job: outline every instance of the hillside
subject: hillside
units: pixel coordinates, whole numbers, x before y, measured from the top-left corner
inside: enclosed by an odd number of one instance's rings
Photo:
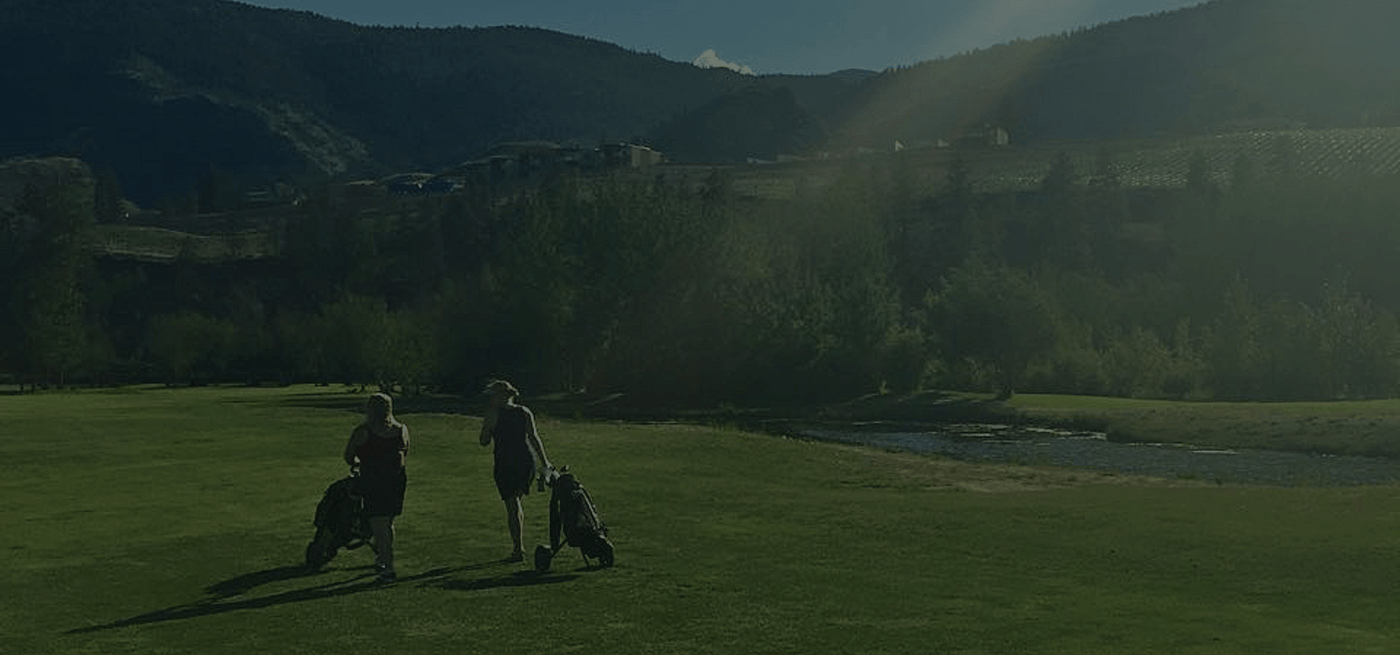
[[[1400,19],[1400,5],[1386,0],[1339,0],[1322,8],[1303,0],[1217,0],[1193,8],[1009,44],[887,72],[841,71],[825,76],[741,76],[722,69],[705,70],[594,40],[524,27],[429,29],[363,27],[302,12],[266,9],[220,0],[0,0],[0,82],[19,99],[0,108],[0,157],[68,155],[90,162],[96,174],[145,206],[218,210],[245,190],[270,184],[445,168],[473,158],[500,141],[544,139],[558,141],[639,140],[655,143],[674,161],[737,161],[793,153],[849,150],[955,138],[989,123],[1007,128],[1014,146],[1077,140],[1199,136],[1236,131],[1400,126],[1400,42],[1387,33]]]
[[[672,153],[672,159],[689,159],[708,162],[721,162],[753,158],[771,160],[785,154],[804,153],[823,147],[827,137],[824,125],[801,106],[792,91],[786,87],[766,88],[755,85],[722,96],[704,106],[662,126],[653,133],[652,143],[663,151]]]
[[[216,0],[0,0],[0,54],[9,64],[0,73],[4,88],[23,89],[20,102],[5,103],[0,115],[0,156],[65,154],[82,157],[100,170],[115,170],[129,195],[150,203],[231,178],[252,183],[301,174],[342,175],[442,167],[475,157],[495,142],[514,139],[632,139],[674,114],[705,104],[745,79],[723,70],[705,70],[591,40],[529,28],[395,29],[361,27],[304,13],[266,9]]]
[[[1385,0],[1340,0],[1323,6],[1303,0],[1215,0],[1193,8],[1121,21],[1075,32],[1002,45],[883,74],[865,81],[856,99],[826,119],[841,143],[856,145],[904,140],[948,138],[990,122],[1010,130],[1014,144],[1047,140],[1196,135],[1252,129],[1400,126],[1400,42],[1389,33],[1400,20],[1400,4]]]
[[[1218,136],[1122,140],[1054,141],[1010,149],[925,149],[873,155],[862,160],[862,167],[899,172],[919,194],[931,194],[942,188],[953,165],[964,166],[970,187],[980,193],[1002,196],[1036,190],[1060,156],[1070,163],[1076,183],[1090,187],[1108,185],[1147,192],[1184,187],[1194,162],[1206,179],[1221,187],[1231,186],[1242,165],[1257,175],[1278,174],[1282,166],[1311,179],[1400,177],[1400,128],[1336,128],[1332,129],[1241,132]],[[183,216],[149,212],[129,217],[127,224],[98,224],[86,241],[94,254],[105,258],[163,263],[190,261],[214,263],[281,257],[284,253],[280,234],[300,213],[299,207],[273,205],[220,213]],[[748,200],[785,202],[826,189],[852,169],[849,161],[801,161],[779,164],[724,164],[710,160],[704,163],[674,163],[628,173],[614,172],[608,178],[644,187],[661,179],[693,189],[701,188],[720,171],[735,197]],[[441,196],[408,198],[382,193],[354,195],[352,201],[362,221],[414,222],[427,219],[431,208],[445,200]],[[25,180],[14,163],[0,166],[0,217],[5,214],[5,198],[17,199]],[[776,146],[768,152],[784,154],[795,150]],[[342,195],[360,184],[337,188]],[[79,192],[91,193],[91,179]]]

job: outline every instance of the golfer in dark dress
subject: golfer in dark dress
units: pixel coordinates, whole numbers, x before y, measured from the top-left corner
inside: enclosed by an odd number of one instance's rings
[[[382,582],[392,582],[397,579],[394,556],[395,518],[402,513],[407,480],[405,462],[409,447],[409,432],[407,427],[394,418],[391,397],[382,393],[371,395],[366,404],[365,421],[354,429],[345,449],[343,458],[352,467],[358,466],[360,471],[360,489],[365,499],[366,510],[374,535],[374,541],[377,557],[378,579]]]
[[[484,446],[494,444],[494,476],[497,489],[506,509],[507,523],[514,548],[507,560],[513,562],[523,561],[524,553],[522,540],[523,512],[521,497],[527,494],[536,476],[536,456],[544,470],[551,468],[536,428],[533,416],[529,409],[515,402],[519,391],[507,381],[497,380],[490,383],[485,390],[489,405],[480,436],[480,443]]]

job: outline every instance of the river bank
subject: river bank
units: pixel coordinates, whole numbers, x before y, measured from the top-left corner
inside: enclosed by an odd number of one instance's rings
[[[1127,474],[1223,483],[1292,486],[1343,486],[1400,483],[1400,400],[1269,403],[1175,401],[1027,394],[1003,402],[977,393],[926,392],[907,396],[873,395],[841,403],[813,406],[694,409],[636,405],[621,397],[545,401],[542,407],[574,417],[634,421],[675,421],[726,424],[779,435],[943,456],[966,461],[1063,466]]]
[[[981,394],[932,391],[903,396],[888,394],[867,396],[840,403],[760,407],[679,407],[636,402],[625,396],[587,397],[573,396],[527,399],[531,406],[561,417],[635,421],[673,420],[763,428],[775,424],[845,424],[881,422],[915,426],[962,424],[992,424],[1102,433],[1107,441],[1128,444],[1190,444],[1201,448],[1264,450],[1318,455],[1376,457],[1400,460],[1400,399],[1310,402],[1208,402],[1023,394],[1005,402]]]
[[[558,395],[528,398],[523,401],[541,415],[559,418],[636,423],[669,422],[732,426],[759,432],[944,456],[961,460],[1077,467],[1127,474],[1226,483],[1341,486],[1400,482],[1400,400],[1270,403],[1173,401],[1024,394],[1005,402],[971,393],[926,392],[909,396],[873,395],[842,403],[802,406],[695,408],[644,403],[625,396]],[[421,396],[401,399],[400,412],[470,413],[480,408],[476,398]],[[359,395],[307,398],[309,405],[342,404],[348,410],[358,410]]]
[[[862,424],[793,427],[792,436],[820,441],[846,443],[876,448],[942,456],[967,461],[1081,468],[1123,474],[1230,484],[1252,484],[1278,486],[1346,486],[1400,483],[1400,461],[1386,458],[1244,449],[1228,449],[1180,443],[1124,443],[1109,441],[1104,433],[997,424],[954,424],[918,427],[868,423]]]

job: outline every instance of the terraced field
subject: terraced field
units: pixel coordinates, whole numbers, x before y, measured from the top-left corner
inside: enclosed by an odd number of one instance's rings
[[[906,172],[916,189],[934,190],[941,186],[950,165],[961,155],[976,189],[988,193],[1024,191],[1037,188],[1059,154],[1067,155],[1081,184],[1095,184],[1105,163],[1123,186],[1164,188],[1184,186],[1192,158],[1199,153],[1207,164],[1209,176],[1218,184],[1228,184],[1236,161],[1245,156],[1265,175],[1285,163],[1298,174],[1336,178],[1358,175],[1400,175],[1400,127],[1242,132],[1189,138],[1100,141],[1058,141],[1025,146],[956,152],[950,149],[930,149],[874,154],[852,160],[723,166],[737,194],[766,199],[787,199],[807,189],[821,188],[847,170],[885,166],[907,166]],[[662,171],[698,180],[715,168],[700,166],[666,166]]]
[[[1051,142],[1029,146],[956,152],[950,149],[907,150],[897,153],[875,153],[856,158],[767,164],[670,164],[631,172],[630,178],[648,183],[659,177],[685,184],[701,185],[717,170],[723,172],[736,196],[765,200],[785,200],[823,189],[849,171],[873,171],[877,174],[901,168],[917,193],[932,193],[941,187],[951,165],[961,153],[975,189],[989,193],[1035,190],[1060,153],[1067,155],[1081,184],[1098,184],[1105,164],[1123,186],[1165,188],[1184,185],[1191,160],[1199,154],[1207,164],[1209,178],[1220,184],[1228,184],[1236,162],[1244,156],[1264,175],[1285,166],[1302,175],[1332,178],[1400,175],[1400,127],[1241,132],[1189,138]],[[103,226],[91,241],[94,250],[107,257],[163,261],[186,257],[201,261],[219,261],[276,256],[280,250],[280,225],[248,229],[246,219],[231,216],[246,227],[237,231],[196,233],[142,226]],[[386,197],[362,199],[360,213],[368,218],[412,217],[418,200]],[[262,210],[274,224],[277,210]]]
[[[228,234],[196,234],[149,226],[98,225],[91,234],[89,242],[95,251],[107,257],[165,263],[181,259],[193,262],[222,262],[269,257],[281,250],[280,231],[271,226],[266,229]]]
[[[1081,183],[1093,183],[1101,166],[1106,163],[1122,185],[1133,187],[1172,187],[1184,185],[1192,158],[1198,154],[1205,158],[1209,176],[1217,183],[1228,184],[1235,162],[1242,157],[1249,159],[1262,174],[1276,170],[1283,161],[1300,175],[1340,178],[1356,175],[1400,175],[1400,127],[1245,132],[1178,139],[1156,139],[1046,143],[1030,147],[963,153],[976,188],[987,192],[1035,189],[1061,151],[1068,156]],[[955,155],[947,151],[912,153],[911,159],[926,168],[946,168]]]

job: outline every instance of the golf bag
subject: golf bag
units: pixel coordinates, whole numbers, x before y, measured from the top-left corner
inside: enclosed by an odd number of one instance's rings
[[[550,546],[538,546],[535,553],[536,569],[542,571],[548,570],[554,557],[565,544],[579,548],[586,561],[590,558],[598,560],[600,566],[611,567],[614,563],[614,547],[608,538],[608,531],[587,491],[578,481],[575,475],[565,467],[550,482],[552,489],[550,504]]]
[[[357,472],[352,470],[350,475],[331,484],[326,490],[316,509],[314,520],[316,532],[312,540],[305,549],[305,565],[308,570],[316,570],[334,558],[340,548],[355,549],[368,544],[374,550],[374,545],[370,543],[373,534],[365,509],[365,501],[360,490],[361,480]]]

